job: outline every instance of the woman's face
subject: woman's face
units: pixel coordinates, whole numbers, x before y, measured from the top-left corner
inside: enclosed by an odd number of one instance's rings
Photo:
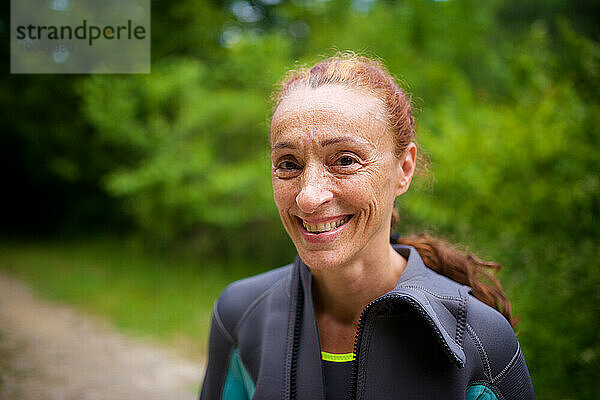
[[[405,191],[412,176],[412,171],[403,170],[403,161],[394,155],[394,146],[380,100],[357,89],[349,89],[336,84],[316,88],[300,88],[292,90],[280,103],[273,116],[271,124],[271,136],[272,180],[275,202],[284,226],[303,261],[312,268],[329,269],[363,259],[381,256],[378,252],[388,251],[391,214],[395,197]]]

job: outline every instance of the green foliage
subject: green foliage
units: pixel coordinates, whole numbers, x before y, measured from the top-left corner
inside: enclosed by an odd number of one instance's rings
[[[265,142],[266,137],[264,120],[268,104],[258,90],[208,89],[211,77],[203,63],[189,60],[178,60],[154,67],[154,74],[134,78],[93,77],[82,86],[84,109],[97,129],[98,140],[128,156],[104,178],[104,186],[109,194],[126,199],[128,209],[141,229],[154,239],[161,241],[173,241],[196,234],[207,233],[219,228],[231,229],[245,227],[259,221],[274,220],[276,216],[271,201],[270,174]]]

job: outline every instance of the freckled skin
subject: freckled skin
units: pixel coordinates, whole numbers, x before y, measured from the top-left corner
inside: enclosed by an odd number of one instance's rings
[[[284,226],[304,262],[313,270],[328,270],[359,262],[372,263],[389,255],[390,222],[394,199],[405,191],[410,181],[403,172],[401,159],[394,154],[394,145],[380,100],[365,91],[336,85],[295,89],[281,101],[272,118],[270,137],[273,168],[272,181],[275,201]],[[303,228],[298,218],[308,219],[349,215],[353,216],[336,238],[328,243],[309,243],[302,235]],[[352,138],[323,146],[325,142],[337,139]]]

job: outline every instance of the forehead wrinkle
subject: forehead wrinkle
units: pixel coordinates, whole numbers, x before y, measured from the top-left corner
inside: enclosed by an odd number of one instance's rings
[[[386,124],[385,118],[379,112],[375,113],[369,111],[368,113],[354,113],[340,112],[332,108],[325,109],[321,108],[310,110],[302,110],[302,105],[297,105],[295,110],[282,110],[272,122],[271,129],[273,134],[282,132],[288,130],[306,130],[314,134],[319,129],[323,129],[334,128],[340,131],[354,132],[377,129],[379,124],[379,129],[384,128]]]
[[[293,91],[282,100],[276,109],[272,119],[271,128],[271,140],[276,135],[283,135],[289,137],[286,133],[294,134],[294,130],[298,134],[303,132],[308,133],[311,140],[318,140],[319,136],[345,133],[350,134],[388,130],[388,121],[382,101],[370,94],[360,90],[329,86],[317,89],[307,88],[301,88]],[[376,135],[375,142],[382,140],[386,135]]]

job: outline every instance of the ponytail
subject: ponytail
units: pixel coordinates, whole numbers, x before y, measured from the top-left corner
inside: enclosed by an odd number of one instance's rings
[[[499,281],[493,274],[501,269],[500,263],[483,261],[472,253],[466,253],[459,250],[449,243],[441,239],[433,237],[425,233],[400,237],[396,235],[392,235],[392,242],[397,244],[410,245],[416,249],[426,265],[431,269],[457,282],[471,287],[476,298],[491,307],[499,311],[509,322],[513,328],[518,324],[519,318],[511,315],[511,305]]]

